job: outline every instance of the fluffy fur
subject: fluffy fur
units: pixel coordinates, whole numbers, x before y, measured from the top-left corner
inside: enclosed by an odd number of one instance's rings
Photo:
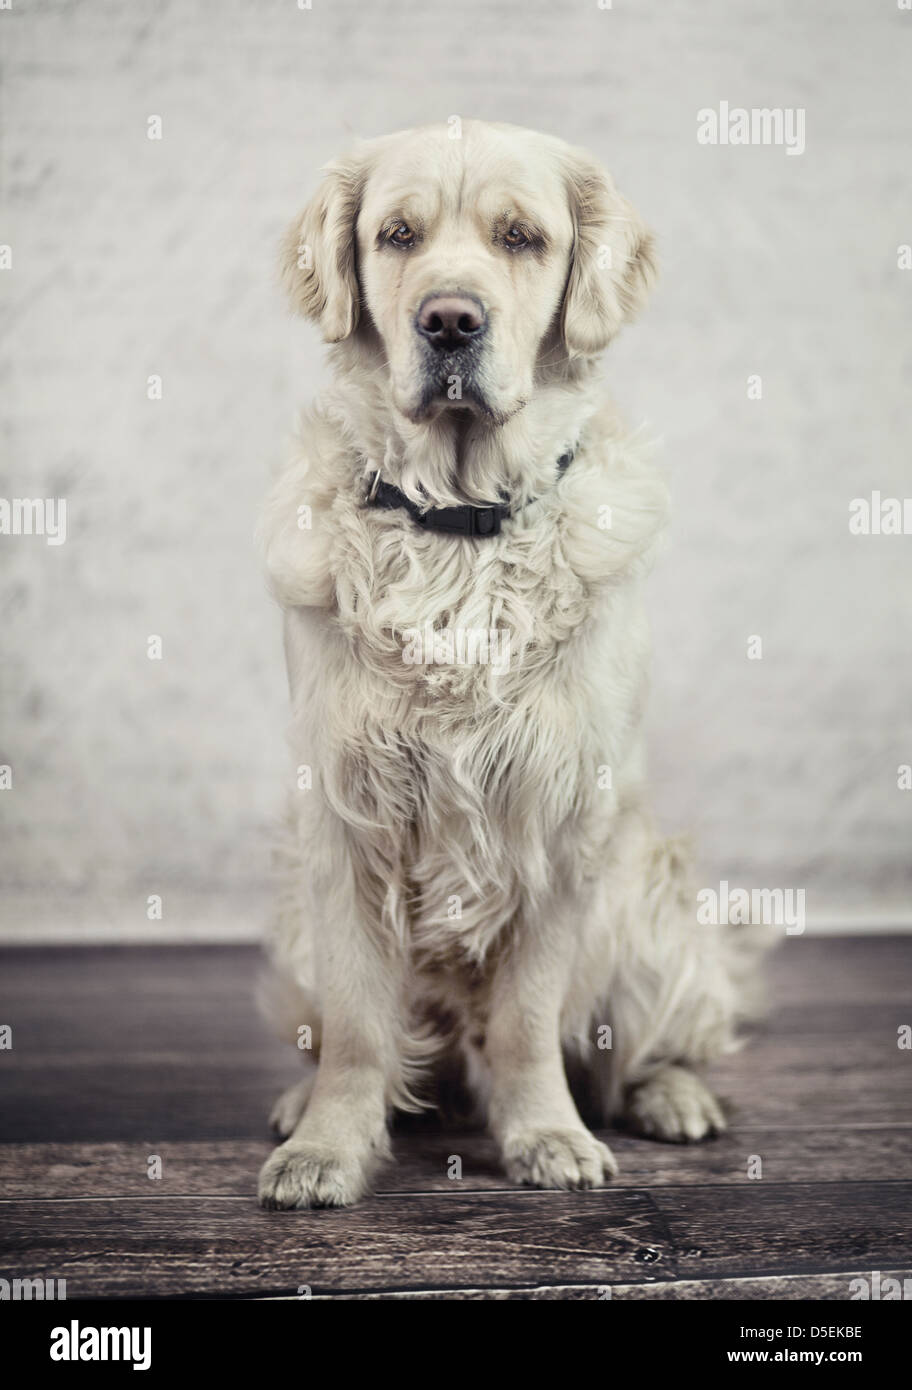
[[[283,275],[296,308],[318,321],[332,347],[336,383],[303,419],[295,447],[266,504],[261,536],[273,592],[284,610],[295,761],[312,771],[312,788],[294,794],[280,857],[285,885],[270,942],[274,973],[265,1006],[291,1040],[308,1024],[314,1046],[303,1081],[279,1100],[272,1118],[285,1140],[263,1167],[259,1197],[268,1206],[344,1205],[359,1199],[388,1148],[388,1112],[427,1104],[435,1074],[457,1069],[497,1138],[511,1179],[543,1186],[597,1186],[616,1170],[610,1151],[585,1128],[567,1084],[565,1060],[585,1067],[605,1118],[622,1115],[643,1133],[670,1140],[698,1139],[725,1127],[719,1106],[693,1070],[733,1046],[746,957],[728,929],[698,926],[685,848],[657,838],[644,803],[640,734],[649,647],[640,589],[666,520],[667,493],[641,440],[626,433],[598,386],[597,356],[640,303],[655,273],[651,236],[590,157],[534,133],[470,122],[457,142],[436,128],[370,142],[335,165],[283,248]],[[435,368],[414,335],[414,312],[425,294],[468,290],[483,303],[491,323],[482,358],[472,360],[469,405],[417,391],[417,379]],[[422,530],[406,512],[364,505],[375,469],[424,506],[495,500],[506,490],[516,511],[496,539],[469,540]],[[415,663],[403,659],[408,632],[475,629],[509,634],[508,663]],[[522,259],[496,242],[503,209],[541,238]],[[420,226],[420,242],[403,254],[377,238],[391,215]],[[573,465],[559,476],[555,460],[574,448]]]

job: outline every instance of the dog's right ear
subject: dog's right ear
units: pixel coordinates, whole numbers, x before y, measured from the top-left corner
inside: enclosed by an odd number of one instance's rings
[[[365,161],[355,154],[327,165],[323,181],[309,205],[288,231],[282,244],[281,259],[282,280],[296,311],[318,322],[326,342],[339,342],[348,337],[357,326],[360,310],[360,290],[357,279],[355,237],[356,222],[365,179]]]

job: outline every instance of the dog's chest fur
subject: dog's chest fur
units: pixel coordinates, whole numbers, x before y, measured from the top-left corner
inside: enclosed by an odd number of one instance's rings
[[[603,858],[624,780],[634,766],[648,645],[638,583],[665,519],[666,490],[640,449],[608,430],[579,453],[561,482],[507,523],[499,537],[470,540],[423,531],[407,514],[366,508],[361,478],[340,482],[349,462],[332,431],[315,418],[311,446],[280,479],[267,505],[262,529],[273,587],[288,612],[287,646],[299,761],[312,763],[323,796],[301,808],[309,820],[324,800],[346,831],[367,883],[386,894],[386,913],[432,956],[461,951],[478,960],[528,902],[576,891]],[[312,505],[312,525],[301,531],[296,520],[303,501]]]
[[[323,763],[335,806],[356,825],[370,819],[373,829],[359,832],[388,876],[402,875],[409,898],[412,942],[432,958],[451,953],[455,942],[471,956],[481,957],[495,935],[518,913],[526,896],[555,890],[571,843],[595,799],[610,800],[599,786],[600,768],[621,755],[639,693],[624,680],[624,642],[634,640],[627,601],[614,603],[619,651],[606,659],[603,627],[612,607],[574,567],[563,518],[530,518],[494,540],[467,541],[423,532],[409,519],[355,508],[343,511],[332,552],[338,661],[327,697],[332,735]],[[611,708],[613,728],[605,730],[594,710]]]

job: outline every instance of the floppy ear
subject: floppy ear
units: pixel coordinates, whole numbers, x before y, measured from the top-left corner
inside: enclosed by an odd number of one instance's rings
[[[657,273],[653,238],[631,205],[619,195],[608,175],[586,155],[578,154],[571,160],[567,172],[569,198],[575,229],[569,276],[562,310],[561,329],[570,356],[592,355],[602,351],[624,323],[633,318],[645,300]]]
[[[360,309],[360,291],[356,273],[355,227],[364,181],[364,162],[354,155],[326,166],[323,181],[309,205],[285,235],[281,252],[281,276],[295,310],[319,323],[326,342],[338,342],[349,336],[357,326]]]

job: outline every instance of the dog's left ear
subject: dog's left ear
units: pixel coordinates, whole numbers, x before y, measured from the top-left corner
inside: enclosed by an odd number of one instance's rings
[[[355,228],[365,179],[366,161],[356,152],[327,166],[322,183],[308,206],[288,230],[281,247],[280,268],[283,282],[295,310],[318,323],[327,342],[340,342],[354,332],[360,315],[360,293],[356,267]]]
[[[561,316],[562,336],[570,356],[591,356],[603,350],[625,322],[633,318],[645,301],[657,273],[653,237],[629,202],[619,195],[607,173],[585,154],[575,153],[566,170],[569,200],[575,230],[570,269]]]

